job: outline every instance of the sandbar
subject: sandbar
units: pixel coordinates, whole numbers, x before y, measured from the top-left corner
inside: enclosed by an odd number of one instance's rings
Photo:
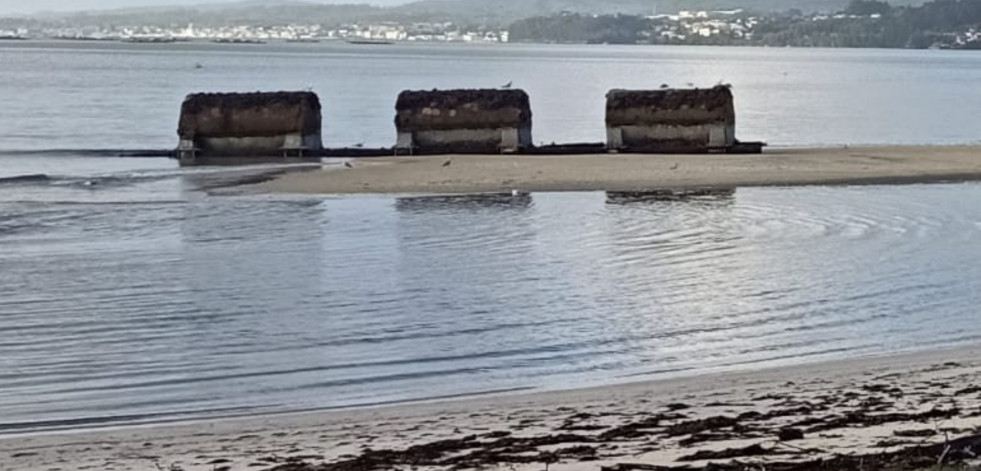
[[[466,193],[524,191],[632,191],[713,187],[891,184],[972,181],[981,180],[981,146],[895,146],[794,149],[769,148],[762,154],[701,154],[695,155],[631,154],[535,155],[456,155],[367,158],[342,160],[329,160],[320,171],[287,174],[252,187],[258,191],[329,194],[372,193]]]

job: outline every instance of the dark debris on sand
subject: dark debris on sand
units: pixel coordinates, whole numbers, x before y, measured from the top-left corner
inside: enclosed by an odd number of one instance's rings
[[[391,469],[398,466],[422,467],[427,466],[454,469],[471,469],[493,463],[550,463],[568,459],[588,461],[596,459],[597,449],[589,444],[596,440],[586,436],[571,434],[561,434],[527,438],[505,437],[489,441],[481,441],[475,434],[460,439],[444,440],[410,447],[403,450],[367,450],[358,457],[333,463],[316,465],[291,462],[276,467],[269,471],[361,471]],[[571,445],[551,452],[538,451],[540,447],[566,444]]]
[[[934,469],[938,463],[955,464],[981,456],[981,434],[938,444],[925,444],[932,436],[935,442],[954,432],[937,427],[939,421],[972,415],[944,396],[930,408],[918,412],[900,411],[891,398],[928,397],[917,389],[903,390],[890,383],[855,384],[852,389],[841,389],[818,395],[796,397],[793,393],[755,397],[752,403],[738,405],[759,409],[704,417],[689,415],[703,407],[679,403],[650,408],[670,412],[632,414],[583,412],[570,408],[559,411],[568,414],[551,432],[526,437],[512,435],[524,429],[519,423],[506,430],[420,444],[402,449],[375,450],[365,447],[359,456],[349,456],[330,463],[311,463],[298,460],[279,461],[270,471],[376,471],[392,469],[437,469],[449,471],[492,467],[501,468],[521,464],[542,464],[544,469],[553,463],[609,461],[674,446],[692,450],[670,466],[626,463],[603,468],[603,471],[758,471],[763,463],[767,471],[857,470],[870,471],[916,471]],[[842,455],[833,450],[820,450],[792,444],[813,434],[824,438],[839,437],[844,430],[880,426],[885,424],[923,424],[927,426],[896,431],[867,445],[880,450],[864,455]],[[614,417],[630,417],[617,424],[608,423]],[[737,447],[731,447],[733,440],[744,440]],[[755,442],[747,446],[745,440]]]
[[[946,443],[924,446],[913,446],[892,452],[857,455],[837,455],[832,457],[801,461],[768,461],[764,467],[767,471],[841,471],[850,470],[873,471],[921,471],[939,469],[955,470],[960,469],[967,469],[965,463],[976,459],[981,451],[981,435],[974,435]],[[750,463],[735,460],[725,463],[711,463],[701,466],[670,467],[644,464],[624,463],[601,468],[602,471],[760,471],[761,465],[757,463]],[[732,456],[749,456],[754,453],[764,453],[768,451],[761,447],[752,446],[741,450],[725,450]]]

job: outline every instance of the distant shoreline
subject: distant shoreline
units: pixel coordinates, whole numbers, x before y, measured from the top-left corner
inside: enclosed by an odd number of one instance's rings
[[[21,37],[0,37],[0,42],[46,42],[113,43],[137,45],[203,44],[292,45],[324,44],[329,45],[456,45],[482,47],[493,45],[532,46],[564,46],[613,47],[683,47],[706,48],[795,49],[863,49],[923,51],[977,51],[977,48],[955,47],[920,48],[904,47],[795,46],[771,46],[759,44],[736,43],[728,44],[679,44],[663,43],[655,44],[633,43],[596,43],[577,41],[516,41],[504,42],[482,41],[417,41],[395,40],[363,40],[339,38],[262,39],[234,39],[214,37],[188,38],[154,37],[150,38],[136,37]]]
[[[895,146],[800,149],[772,149],[760,155],[709,154],[682,155],[599,154],[546,156],[524,155],[460,155],[348,159],[352,169],[341,165],[339,159],[329,163],[320,171],[289,174],[248,188],[263,192],[333,194],[378,193],[462,193],[528,191],[641,191],[645,190],[771,186],[896,184],[981,181],[981,145],[961,146]]]

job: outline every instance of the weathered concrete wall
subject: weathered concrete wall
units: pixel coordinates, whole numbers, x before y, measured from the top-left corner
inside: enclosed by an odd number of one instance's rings
[[[395,123],[398,134],[397,148],[423,152],[487,152],[514,151],[532,145],[532,116],[528,94],[521,90],[484,90],[404,91],[397,98]]]
[[[725,148],[735,144],[735,116],[732,93],[728,87],[719,86],[709,89],[672,89],[641,91],[613,90],[607,94],[607,144],[609,149],[676,152],[693,151],[703,151],[716,148]]]
[[[608,148],[615,149],[631,149],[668,152],[703,151],[712,148],[724,148],[730,146],[735,142],[733,126],[721,123],[694,125],[656,125],[616,126],[607,128],[607,136]]]
[[[296,133],[274,136],[236,137],[198,137],[193,142],[198,153],[204,156],[211,156],[215,157],[228,156],[279,156],[285,154],[296,154],[301,150],[314,151],[319,150],[322,146],[319,133],[306,135]]]
[[[285,153],[298,153],[302,150],[318,150],[322,147],[321,136],[321,104],[316,94],[309,92],[276,92],[272,93],[254,93],[194,94],[187,97],[182,106],[178,132],[181,140],[179,148],[182,163],[193,164],[196,157],[212,157],[279,156]]]

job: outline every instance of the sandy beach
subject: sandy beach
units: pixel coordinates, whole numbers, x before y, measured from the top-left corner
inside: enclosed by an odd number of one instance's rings
[[[835,469],[852,469],[859,459],[870,469],[911,469],[906,467],[875,467],[878,461],[934,463],[940,458],[961,460],[964,443],[975,445],[974,429],[981,425],[981,346],[956,349],[627,384],[588,389],[490,397],[365,409],[240,418],[194,423],[0,437],[0,470],[327,470],[410,469],[601,470],[655,470],[684,465],[701,470],[709,462],[728,463],[724,469],[794,469],[816,469],[823,459],[839,463]]]
[[[256,186],[260,191],[333,194],[356,193],[441,193],[522,191],[635,191],[666,188],[677,189],[708,187],[773,186],[819,184],[891,184],[981,180],[981,146],[898,146],[812,149],[767,149],[763,154],[751,155],[710,154],[680,155],[605,154],[556,156],[514,155],[462,155],[350,159],[350,169],[337,161],[325,166],[323,171],[289,174]]]

